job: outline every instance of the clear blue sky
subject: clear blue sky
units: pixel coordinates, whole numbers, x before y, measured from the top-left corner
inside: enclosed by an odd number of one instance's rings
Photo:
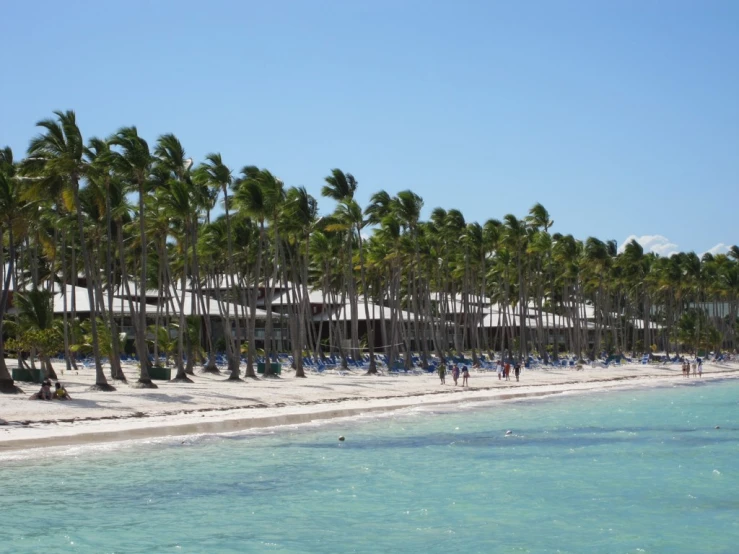
[[[35,132],[34,123],[57,109],[75,109],[85,136],[107,136],[121,126],[135,124],[152,143],[160,133],[174,132],[197,161],[210,151],[220,151],[233,169],[252,164],[268,168],[290,185],[303,185],[318,198],[323,179],[334,166],[354,174],[359,182],[358,200],[364,205],[373,191],[383,188],[393,193],[410,187],[424,198],[427,213],[436,206],[461,209],[468,220],[481,221],[513,213],[521,218],[537,200],[546,206],[555,220],[553,231],[622,241],[634,234],[664,254],[676,248],[702,253],[718,244],[739,243],[739,1],[553,1],[527,2],[399,0],[233,1],[2,1],[0,43],[4,55],[0,93],[0,145],[9,144],[19,156]],[[322,212],[333,206],[321,199]]]

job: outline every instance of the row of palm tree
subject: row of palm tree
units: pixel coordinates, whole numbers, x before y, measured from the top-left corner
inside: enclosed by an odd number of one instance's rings
[[[615,242],[551,233],[553,222],[545,207],[537,203],[522,219],[511,214],[482,223],[467,222],[460,210],[437,208],[424,221],[422,197],[408,189],[393,195],[380,189],[363,208],[355,198],[359,182],[349,173],[333,168],[320,193],[335,204],[333,211],[321,218],[317,200],[302,187],[288,187],[268,170],[249,165],[236,172],[215,152],[195,164],[175,135],[162,134],[151,147],[135,127],[123,127],[109,137],[84,140],[73,111],[65,111],[41,121],[24,159],[15,160],[9,147],[0,151],[0,352],[4,335],[20,340],[19,315],[7,315],[11,287],[22,299],[30,291],[47,291],[47,298],[83,278],[92,315],[81,330],[73,299],[64,309],[59,327],[67,370],[75,364],[74,350],[88,343],[95,365],[97,390],[112,390],[102,366],[107,356],[112,379],[127,381],[119,359],[126,345],[113,305],[121,297],[128,303],[140,373],[132,386],[156,387],[150,377],[151,335],[156,360],[161,329],[176,332],[175,381],[191,382],[201,335],[208,354],[203,370],[216,373],[216,326],[209,316],[190,321],[185,313],[206,314],[209,299],[217,301],[230,380],[242,379],[242,353],[246,353],[244,377],[256,378],[257,302],[263,296],[266,313],[263,342],[266,359],[277,352],[276,329],[289,337],[297,376],[304,376],[303,356],[337,353],[344,365],[366,347],[373,374],[378,336],[389,362],[411,364],[410,352],[417,351],[424,366],[433,354],[443,359],[453,352],[470,351],[474,362],[482,351],[504,350],[517,355],[557,356],[561,350],[593,358],[602,352],[646,351],[653,345],[666,349],[735,347],[739,301],[739,247],[724,255],[681,253],[666,258],[647,252],[633,240],[620,253]],[[320,290],[324,305],[345,306],[345,310],[328,310],[328,319],[314,326],[309,294]],[[147,296],[152,290],[171,301],[153,317],[147,310]],[[272,302],[276,290],[287,291],[286,318],[274,316]],[[4,357],[0,355],[0,384],[5,391],[14,389]],[[194,324],[203,326],[200,333],[187,332]],[[17,323],[3,329],[6,318]]]

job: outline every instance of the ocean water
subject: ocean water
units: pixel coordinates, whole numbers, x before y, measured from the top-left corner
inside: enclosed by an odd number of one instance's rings
[[[267,552],[543,553],[547,552],[608,553],[739,553],[739,380],[705,383],[691,381],[689,385],[555,396],[548,398],[417,410],[253,433],[194,437],[57,450],[53,452],[0,458],[0,552],[168,553]]]

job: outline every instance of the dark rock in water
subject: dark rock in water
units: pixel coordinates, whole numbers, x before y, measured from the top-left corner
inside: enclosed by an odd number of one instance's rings
[[[341,442],[345,441],[345,437],[344,436],[340,436],[339,435],[338,440]]]

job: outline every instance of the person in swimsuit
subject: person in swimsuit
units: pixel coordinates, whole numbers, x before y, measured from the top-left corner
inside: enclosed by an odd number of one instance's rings
[[[442,362],[439,366],[438,372],[440,379],[441,384],[445,384],[446,365]]]
[[[456,363],[453,365],[452,372],[452,376],[454,381],[454,385],[457,386],[460,371],[459,368]]]
[[[55,389],[53,398],[59,400],[71,400],[71,397],[63,386],[58,382],[55,385]]]
[[[29,399],[36,400],[51,400],[52,398],[51,385],[50,381],[43,381],[41,388],[39,392],[32,395]]]
[[[468,383],[469,375],[469,371],[466,365],[462,365],[462,373],[463,381],[462,386],[469,386]]]
[[[702,377],[702,360],[703,359],[699,358],[697,360],[697,366],[698,376],[701,377]]]
[[[497,366],[497,371],[498,379],[501,380],[502,378],[503,373],[504,369],[503,370],[503,365],[502,361],[498,361]]]
[[[519,381],[519,377],[521,370],[521,363],[520,361],[515,364],[514,369],[515,377],[517,382]]]

